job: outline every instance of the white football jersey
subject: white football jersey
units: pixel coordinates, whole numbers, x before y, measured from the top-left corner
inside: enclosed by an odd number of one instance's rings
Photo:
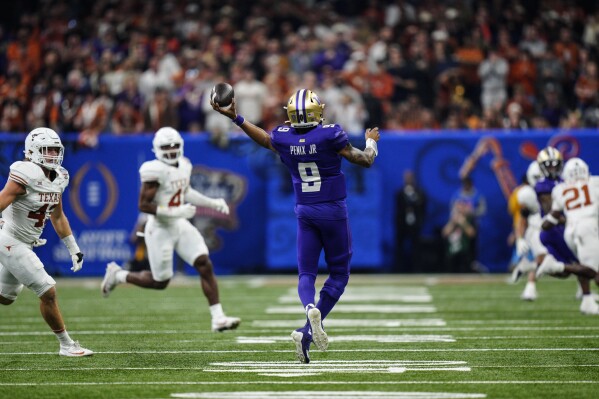
[[[40,237],[46,222],[51,213],[59,202],[69,182],[69,175],[67,170],[61,167],[56,168],[57,177],[51,182],[45,175],[42,167],[32,162],[24,161],[17,161],[11,165],[9,179],[20,184],[26,188],[26,194],[18,196],[4,211],[2,215],[5,222],[3,230],[13,237],[25,243],[31,243]]]
[[[181,157],[178,162],[177,166],[167,164],[161,161],[157,160],[148,161],[143,163],[139,170],[140,176],[142,182],[156,182],[159,184],[154,201],[159,206],[176,207],[185,204],[185,194],[189,187],[192,168],[192,164],[187,157]],[[157,218],[163,223],[167,223],[173,218]]]
[[[567,223],[575,223],[587,219],[589,219],[597,221],[599,216],[599,176],[591,176],[588,182],[577,182],[572,184],[568,184],[564,182],[558,184],[552,191],[552,211],[562,211],[566,217]]]
[[[517,199],[520,207],[529,211],[529,215],[527,219],[528,225],[534,228],[541,229],[542,219],[540,213],[540,206],[534,188],[528,185],[525,185],[519,189],[517,193]]]

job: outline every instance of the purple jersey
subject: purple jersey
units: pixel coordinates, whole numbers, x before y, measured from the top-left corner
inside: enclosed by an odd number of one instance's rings
[[[577,258],[567,245],[564,238],[564,233],[565,225],[559,224],[550,228],[550,229],[541,231],[540,236],[541,243],[547,248],[548,252],[554,256],[559,261],[566,263],[578,262]],[[534,187],[538,197],[545,194],[550,196],[554,187],[558,184],[563,181],[560,177],[556,180],[545,178],[536,183],[535,187]],[[541,205],[541,214],[544,215],[543,209]]]
[[[304,133],[300,133],[297,129],[285,125],[276,127],[271,133],[271,141],[273,146],[279,154],[280,158],[291,174],[297,205],[308,205],[331,202],[342,201],[346,198],[346,184],[344,175],[341,169],[342,157],[337,153],[349,143],[347,134],[339,125],[330,124],[328,125],[320,125]]]
[[[545,194],[550,195],[554,187],[558,184],[563,181],[561,178],[554,180],[546,178],[543,178],[536,183],[534,187],[535,191],[537,195],[537,199],[541,195]],[[544,216],[545,214],[541,205],[540,209],[541,215]]]
[[[560,178],[556,180],[549,179],[547,178],[543,178],[536,183],[534,188],[536,193],[537,193],[537,196],[544,194],[551,194],[552,190],[558,183],[562,182],[562,179]]]

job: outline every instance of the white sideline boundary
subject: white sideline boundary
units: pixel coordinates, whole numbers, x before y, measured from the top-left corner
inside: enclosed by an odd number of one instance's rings
[[[532,352],[536,351],[547,352],[582,352],[599,351],[599,348],[474,348],[452,349],[435,348],[429,349],[391,348],[370,348],[368,349],[330,349],[326,351],[332,353],[389,352],[400,352],[404,353],[411,352]],[[289,350],[183,350],[173,351],[138,350],[134,351],[94,351],[95,354],[100,355],[104,354],[109,355],[115,355],[119,354],[130,355],[135,354],[139,355],[148,354],[179,354],[184,355],[193,354],[238,353],[289,353]],[[56,350],[51,352],[0,352],[0,356],[33,355],[58,355]]]
[[[184,370],[204,370],[206,367],[74,367],[58,367],[46,368],[32,367],[30,368],[20,367],[14,368],[3,368],[2,371],[29,371],[33,372],[42,371],[71,371],[75,370],[80,371],[99,371],[103,370],[108,371],[144,371],[167,370],[171,371]],[[534,369],[553,368],[578,367],[599,367],[599,364],[560,364],[556,365],[486,365],[468,366],[472,369],[484,369],[507,368],[530,368]]]
[[[149,334],[158,335],[162,334],[167,335],[175,334],[182,335],[186,334],[197,335],[213,335],[213,333],[207,329],[202,331],[194,330],[131,330],[127,331],[113,330],[69,330],[69,334],[76,336],[77,335],[145,335]],[[472,328],[465,328],[439,327],[431,326],[426,328],[407,328],[401,327],[404,332],[417,332],[421,331],[429,333],[433,331],[437,333],[443,332],[486,331],[525,331],[530,332],[530,328],[524,327],[504,327]],[[534,331],[599,331],[599,325],[595,326],[548,327],[536,327]],[[5,336],[52,336],[50,331],[6,331],[0,333],[0,337]],[[280,328],[293,328],[304,324],[305,320],[295,322],[292,326]],[[272,332],[272,330],[248,330],[247,333]],[[398,327],[376,327],[379,329],[394,329],[396,332]],[[477,339],[478,337],[472,338]]]
[[[350,313],[354,314],[359,313],[379,314],[400,313],[437,313],[437,307],[430,305],[351,305],[339,304],[335,306],[335,313]],[[301,308],[298,311],[298,306],[271,306],[266,309],[266,314],[295,314],[297,315]]]
[[[207,381],[203,382],[197,381],[122,381],[100,382],[32,382],[10,383],[0,383],[0,386],[99,386],[122,385],[185,385],[189,386],[200,385],[265,385],[263,384],[281,385],[363,385],[364,381],[287,381],[273,380],[271,381]],[[550,385],[557,385],[566,384],[570,385],[593,384],[597,384],[596,380],[528,380],[519,381],[515,380],[503,381],[477,380],[457,381],[419,380],[417,381],[390,381],[368,382],[370,386],[379,385],[473,385],[479,384],[484,385],[535,385],[539,384]]]
[[[240,392],[200,392],[172,393],[170,397],[182,399],[290,399],[307,397],[311,397],[323,399],[471,399],[486,398],[487,394],[467,393],[435,392],[401,392],[347,391],[244,391]]]

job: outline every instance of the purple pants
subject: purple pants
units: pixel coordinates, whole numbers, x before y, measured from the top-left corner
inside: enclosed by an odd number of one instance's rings
[[[298,272],[299,276],[298,291],[300,298],[304,307],[314,302],[315,292],[315,282],[318,271],[318,264],[321,251],[324,250],[329,276],[325,283],[321,292],[321,301],[324,293],[331,303],[326,305],[325,309],[321,309],[324,318],[341,296],[349,279],[350,269],[350,261],[352,256],[351,235],[348,219],[332,220],[298,218],[297,248],[298,252]]]
[[[555,257],[555,259],[566,264],[573,263],[579,263],[577,258],[567,245],[564,238],[565,225],[560,224],[553,227],[549,230],[541,230],[540,237],[541,243],[546,247],[549,253]]]

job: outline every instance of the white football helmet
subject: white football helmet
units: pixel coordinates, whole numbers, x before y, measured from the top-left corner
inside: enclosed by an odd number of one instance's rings
[[[29,133],[25,140],[25,151],[24,149],[25,158],[43,167],[54,170],[61,166],[64,154],[64,147],[61,142],[59,135],[52,129],[45,127],[41,127],[33,130]]]
[[[535,161],[532,161],[527,169],[526,176],[528,184],[532,187],[534,187],[539,180],[543,177],[539,164]]]
[[[585,182],[589,181],[589,170],[588,166],[585,161],[579,158],[575,157],[570,159],[566,162],[564,166],[562,175],[566,183]]]
[[[153,151],[156,155],[157,159],[170,165],[174,165],[178,163],[179,158],[183,155],[183,140],[178,131],[171,127],[163,127],[156,132],[152,143],[153,145]]]

